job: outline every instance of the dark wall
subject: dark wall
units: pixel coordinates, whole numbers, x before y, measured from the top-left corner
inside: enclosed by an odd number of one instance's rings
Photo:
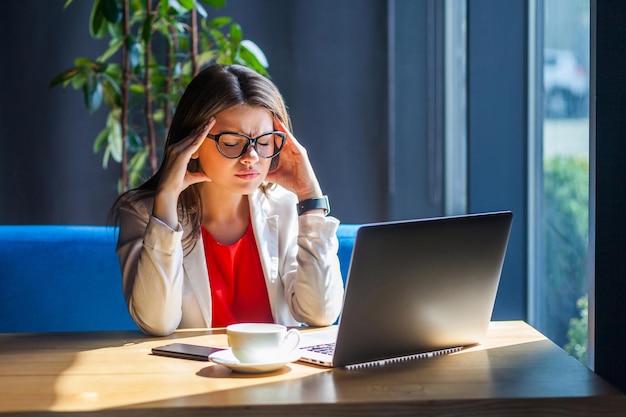
[[[55,75],[71,66],[76,56],[97,56],[104,46],[91,40],[85,23],[90,11],[89,2],[78,1],[63,12],[63,1],[7,0],[0,5],[3,16],[0,28],[0,145],[0,223],[11,224],[46,223],[103,224],[106,220],[106,210],[116,193],[117,166],[112,166],[105,172],[101,167],[101,156],[92,153],[92,142],[103,123],[103,114],[90,115],[83,106],[81,94],[72,90],[48,89],[48,84]]]

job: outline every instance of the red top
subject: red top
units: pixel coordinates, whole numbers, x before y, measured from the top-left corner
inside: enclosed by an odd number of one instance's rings
[[[209,275],[212,300],[212,327],[222,327],[239,322],[262,322],[273,323],[274,321],[271,310],[266,285],[259,254],[251,224],[250,223],[245,233],[239,241],[230,246],[219,244],[206,229],[202,226],[202,235],[207,266]]]

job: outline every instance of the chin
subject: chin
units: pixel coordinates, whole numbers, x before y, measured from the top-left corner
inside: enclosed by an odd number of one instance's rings
[[[246,196],[250,195],[260,188],[261,183],[259,183],[254,185],[250,184],[242,187],[237,187],[236,192],[240,193],[242,195]]]

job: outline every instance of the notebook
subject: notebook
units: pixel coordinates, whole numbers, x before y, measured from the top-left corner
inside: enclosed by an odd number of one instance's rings
[[[356,367],[376,365],[448,353],[479,343],[485,338],[492,313],[504,260],[513,217],[511,211],[496,212],[362,225],[357,232],[347,279],[342,313],[337,326],[323,331],[304,334],[300,345],[301,361],[332,367]]]

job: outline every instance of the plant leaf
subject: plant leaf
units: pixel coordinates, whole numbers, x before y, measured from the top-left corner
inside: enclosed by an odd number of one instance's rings
[[[226,0],[204,0],[202,1],[212,7],[217,8],[221,8],[225,6],[226,4]]]
[[[91,11],[90,20],[90,33],[92,37],[97,39],[102,38],[107,35],[107,22],[104,11],[103,2],[105,0],[95,0]]]
[[[105,170],[108,166],[108,161],[110,157],[111,151],[110,153],[110,148],[107,146],[104,151],[103,156],[102,165]]]
[[[92,67],[90,66],[94,63],[93,62],[90,58],[83,57],[79,57],[75,59],[74,63],[76,67]]]
[[[169,1],[167,0],[161,0],[159,3],[159,16],[167,16],[169,7]]]
[[[194,7],[194,0],[178,0],[179,4],[183,7],[188,11],[191,11]]]
[[[213,50],[207,50],[207,51],[200,53],[197,58],[198,58],[198,63],[199,67],[203,67],[206,64],[216,59],[217,55],[217,52]]]
[[[101,151],[104,147],[107,142],[108,137],[109,133],[110,130],[108,126],[107,126],[98,134],[93,144],[93,152],[96,153]]]
[[[199,15],[204,19],[206,19],[208,17],[208,13],[207,12],[203,5],[199,2],[195,2],[195,8],[198,14]]]
[[[146,148],[145,148],[138,152],[130,159],[129,164],[129,183],[130,187],[134,188],[140,184],[143,175],[144,169],[146,165],[148,153]]]
[[[210,29],[209,32],[215,41],[216,45],[216,48],[222,52],[223,54],[223,51],[227,50],[228,46],[228,42],[226,38],[222,32],[216,29]]]
[[[83,88],[87,81],[87,78],[89,74],[89,71],[84,69],[79,69],[79,70],[76,75],[69,80],[72,84],[73,89],[78,89]],[[65,85],[67,84],[66,82]]]
[[[170,8],[171,9],[175,11],[177,15],[183,15],[187,13],[190,9],[181,4],[181,2],[177,0],[168,0],[167,2],[169,7],[168,12]]]
[[[250,40],[243,40],[241,43],[241,47],[251,54],[256,60],[256,62],[265,69],[269,67],[269,64],[266,56],[261,49],[257,44]]]
[[[107,139],[108,144],[107,148],[110,152],[111,157],[117,162],[121,162],[122,158],[123,148],[123,139],[121,133],[121,127],[119,122],[116,121],[110,125],[109,133]]]
[[[242,40],[243,40],[243,36],[242,29],[240,25],[236,23],[233,23],[230,27],[230,37],[231,43],[233,43],[235,47],[238,47]]]
[[[145,89],[144,85],[136,83],[134,83],[130,85],[129,89],[131,93],[136,94],[145,94]]]
[[[127,40],[127,45],[129,57],[129,62],[132,69],[134,69],[140,65],[142,57],[142,48],[140,44],[136,41],[134,37],[129,36]]]
[[[113,77],[104,71],[101,75],[106,82],[102,82],[103,89],[106,94],[105,98],[109,107],[114,108],[121,106],[121,88],[118,81]]]
[[[79,73],[77,68],[71,68],[59,74],[50,82],[49,87],[50,88],[51,88],[61,83],[65,84]]]
[[[119,0],[101,0],[102,2],[103,14],[108,22],[115,24],[121,22],[123,15],[122,10],[122,6]]]
[[[218,16],[220,17],[216,17],[209,22],[209,27],[212,28],[220,28],[225,26],[231,23],[232,19],[231,17],[223,16]]]
[[[99,109],[102,102],[102,86],[99,80],[95,75],[90,73],[87,77],[87,81],[83,87],[84,97],[86,106],[91,113],[92,113]]]
[[[164,113],[163,109],[159,109],[153,112],[153,120],[156,122],[160,123],[164,121]]]
[[[133,152],[137,152],[144,148],[145,146],[141,138],[137,132],[133,130],[128,133],[128,140],[127,144],[128,148],[128,151]]]
[[[142,30],[142,41],[145,43],[151,42],[150,41],[152,34],[152,25],[153,23],[152,18],[147,18],[143,21]]]
[[[107,64],[104,73],[113,79],[119,84],[121,83],[122,75],[122,69],[120,64],[114,63],[112,64]]]

